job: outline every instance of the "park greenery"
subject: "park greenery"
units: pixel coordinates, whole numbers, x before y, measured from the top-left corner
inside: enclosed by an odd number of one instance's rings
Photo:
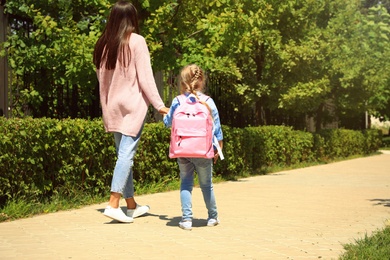
[[[108,196],[116,155],[115,147],[111,135],[105,133],[101,119],[90,120],[80,119],[60,119],[41,118],[7,119],[0,116],[0,131],[2,135],[0,142],[0,170],[0,182],[2,183],[0,191],[0,209],[12,201],[25,201],[41,203],[46,200],[50,201],[60,195],[71,198],[81,192],[86,196]],[[223,125],[225,160],[219,162],[213,167],[214,175],[226,180],[230,180],[260,174],[265,174],[276,167],[295,167],[315,163],[326,163],[330,161],[353,156],[369,155],[377,151],[382,146],[382,136],[380,131],[375,129],[362,131],[342,129],[325,129],[317,133],[295,130],[287,126],[267,126],[236,128]],[[160,122],[145,125],[133,168],[134,174],[135,189],[151,186],[165,186],[178,178],[176,161],[168,158],[170,130]]]
[[[390,252],[390,225],[388,224],[385,228],[381,230],[377,230],[370,235],[366,234],[363,238],[357,239],[352,243],[346,244],[345,243],[344,247],[345,252],[339,257],[339,260],[349,260],[366,259],[379,260],[388,259]]]
[[[177,93],[176,76],[180,68],[189,63],[197,63],[208,72],[208,92],[212,95],[221,111],[221,118],[225,124],[238,127],[264,125],[289,125],[297,129],[304,129],[306,117],[313,117],[318,130],[328,122],[338,121],[341,127],[356,129],[362,128],[363,113],[390,118],[390,59],[390,30],[389,1],[359,0],[309,0],[305,1],[287,0],[169,0],[137,0],[133,2],[139,11],[141,26],[141,33],[147,40],[151,53],[154,71],[161,71],[163,75],[164,100],[169,104],[171,97]],[[7,0],[4,4],[10,27],[7,41],[1,45],[0,54],[7,57],[12,73],[11,83],[12,113],[16,117],[24,116],[60,118],[92,118],[99,117],[98,85],[92,62],[93,47],[103,28],[110,7],[115,0],[80,0],[76,1],[56,0]]]
[[[147,40],[151,54],[154,71],[163,73],[164,101],[168,104],[177,91],[176,76],[181,67],[189,63],[197,63],[207,71],[208,78],[207,89],[219,107],[226,137],[226,160],[216,167],[216,179],[231,179],[233,173],[240,177],[255,173],[270,173],[273,167],[290,167],[329,162],[334,159],[371,153],[379,147],[380,142],[375,131],[360,132],[341,129],[319,131],[325,123],[337,121],[342,128],[361,129],[364,112],[386,119],[390,119],[390,0],[305,0],[134,0],[140,16],[141,33]],[[103,29],[110,7],[116,0],[5,0],[5,10],[10,28],[5,42],[0,43],[0,56],[6,57],[11,70],[9,77],[12,118],[32,116],[24,120],[1,118],[1,169],[14,169],[14,174],[0,173],[0,180],[3,184],[0,196],[0,221],[60,210],[105,200],[115,153],[110,137],[103,134],[98,96],[99,87],[92,62],[93,48]],[[175,162],[167,160],[168,131],[159,123],[146,125],[137,161],[136,189],[138,193],[156,192],[171,188],[177,177]],[[342,259],[365,259],[376,255],[380,259],[389,255],[389,227],[385,230],[345,247],[348,252]],[[292,129],[304,129],[307,116],[315,119],[317,133],[298,132]],[[164,175],[149,165],[158,165]]]

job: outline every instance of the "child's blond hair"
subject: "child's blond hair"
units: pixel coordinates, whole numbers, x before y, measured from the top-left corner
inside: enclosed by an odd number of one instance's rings
[[[198,91],[202,92],[204,87],[205,81],[205,79],[203,71],[200,67],[194,64],[191,64],[186,66],[181,70],[179,82],[180,82],[180,90],[181,94],[187,93],[191,93],[197,96],[196,93]]]
[[[207,103],[203,101],[200,100],[197,94],[198,91],[202,93],[205,85],[205,78],[203,70],[197,65],[195,64],[191,64],[186,66],[181,70],[179,82],[180,82],[180,93],[182,94],[186,93],[190,93],[194,94],[199,101],[201,103],[207,107],[210,112],[211,116],[213,114],[212,113],[211,109]]]

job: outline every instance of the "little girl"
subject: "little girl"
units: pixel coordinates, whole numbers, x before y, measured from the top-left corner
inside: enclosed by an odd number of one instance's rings
[[[181,183],[180,188],[180,194],[182,213],[182,219],[179,224],[179,227],[186,230],[192,230],[192,224],[193,215],[192,210],[192,192],[194,184],[194,171],[197,171],[200,186],[208,213],[207,226],[214,226],[219,224],[216,202],[213,189],[212,176],[213,158],[209,159],[205,158],[178,158],[177,161],[179,166]],[[205,84],[205,79],[203,71],[199,66],[192,64],[193,65],[188,65],[183,68],[180,75],[180,93],[186,95],[194,94],[199,100],[203,94],[202,92]],[[223,137],[218,110],[212,98],[208,98],[204,104],[210,109],[213,120],[213,140],[217,139],[219,142],[213,146],[222,149],[223,141]],[[168,113],[164,118],[164,124],[169,127],[172,125],[172,118],[176,108],[180,105],[177,97],[175,97]],[[219,156],[219,154],[216,150],[214,158],[214,162],[215,164]]]

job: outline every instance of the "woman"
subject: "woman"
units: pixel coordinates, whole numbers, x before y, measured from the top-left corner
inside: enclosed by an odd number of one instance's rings
[[[128,223],[133,222],[133,218],[140,216],[148,212],[150,206],[141,206],[136,203],[134,197],[133,174],[132,167],[134,158],[142,131],[146,114],[150,103],[162,114],[166,114],[169,110],[165,106],[158,92],[153,75],[148,47],[144,38],[139,33],[137,10],[131,3],[124,1],[118,1],[113,7],[109,16],[106,27],[95,46],[93,58],[100,86],[100,100],[102,108],[104,126],[106,131],[113,133],[117,152],[117,159],[112,180],[110,197],[108,205],[104,211],[104,215],[115,220]],[[127,216],[120,208],[118,204],[122,195],[125,199],[127,206]]]

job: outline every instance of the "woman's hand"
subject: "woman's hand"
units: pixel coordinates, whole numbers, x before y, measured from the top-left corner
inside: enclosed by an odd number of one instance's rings
[[[161,108],[158,112],[163,115],[167,114],[169,112],[169,108],[165,107]]]

